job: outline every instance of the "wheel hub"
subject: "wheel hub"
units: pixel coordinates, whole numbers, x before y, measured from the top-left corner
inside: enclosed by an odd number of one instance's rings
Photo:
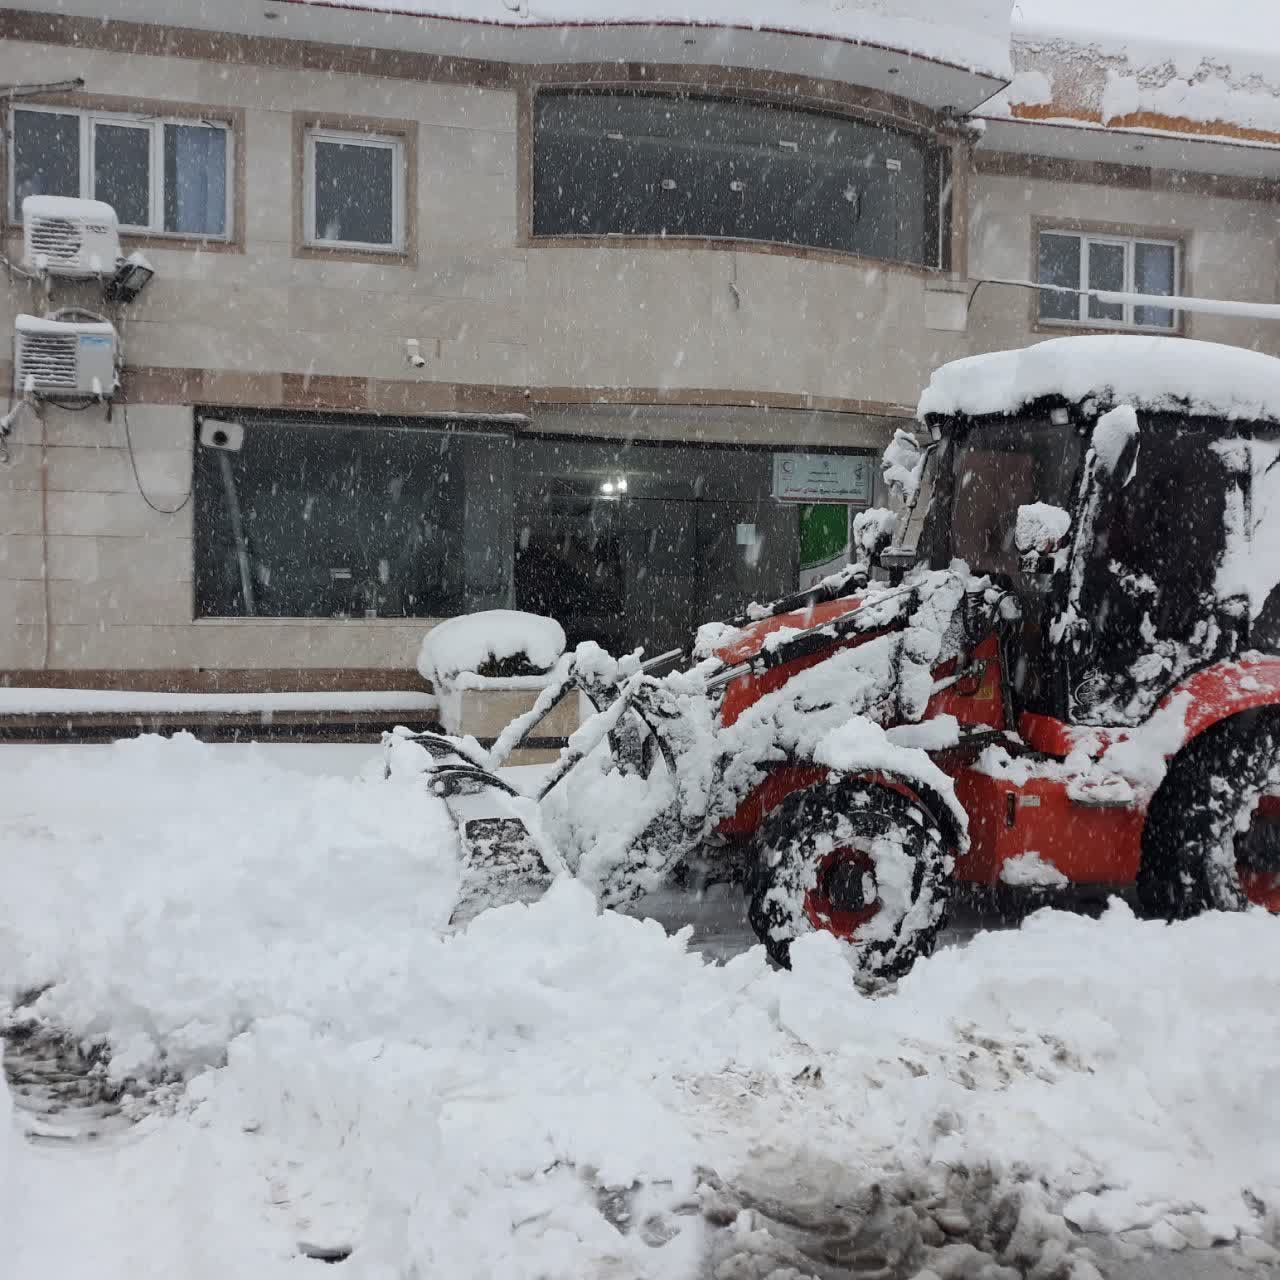
[[[877,898],[873,865],[864,855],[856,855],[838,860],[826,873],[824,885],[825,897],[834,910],[846,912],[861,912],[873,904]]]

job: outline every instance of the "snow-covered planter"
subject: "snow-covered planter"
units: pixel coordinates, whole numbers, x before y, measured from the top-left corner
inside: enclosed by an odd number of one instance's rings
[[[488,737],[495,736],[507,722],[527,710],[550,679],[566,647],[565,634],[560,624],[552,618],[513,610],[491,610],[449,619],[436,625],[423,639],[417,662],[419,674],[431,682],[439,699],[441,720],[448,732]],[[576,725],[576,714],[572,715],[561,728],[571,732]]]
[[[475,687],[474,678],[485,680],[509,680],[546,677],[565,651],[565,631],[555,619],[513,610],[491,610],[440,621],[423,639],[417,662],[418,672],[440,690],[455,687]]]

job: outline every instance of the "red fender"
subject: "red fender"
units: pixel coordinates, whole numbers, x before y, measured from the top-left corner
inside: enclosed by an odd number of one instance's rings
[[[1178,750],[1207,729],[1229,717],[1264,706],[1280,706],[1280,655],[1257,654],[1203,668],[1178,684],[1160,701],[1152,719],[1180,698],[1186,697],[1185,728]],[[1018,725],[1021,738],[1033,749],[1064,758],[1080,743],[1089,743],[1095,755],[1141,730],[1141,726],[1132,728],[1071,725],[1050,716],[1023,712]]]
[[[1163,708],[1181,694],[1190,694],[1190,700],[1186,712],[1184,745],[1216,723],[1242,712],[1266,706],[1280,706],[1280,655],[1256,654],[1234,661],[1220,663],[1197,672],[1179,684],[1160,704]]]

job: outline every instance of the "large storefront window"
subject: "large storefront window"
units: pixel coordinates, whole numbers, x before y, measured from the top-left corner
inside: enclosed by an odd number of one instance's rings
[[[234,417],[232,432],[200,431],[195,460],[195,605],[197,617],[440,617],[510,603],[512,533],[510,487],[512,443],[509,434],[379,420],[374,426],[348,420],[251,415]]]
[[[541,92],[535,102],[533,231],[539,236],[672,236],[768,242],[813,247],[933,266],[940,265],[944,198],[943,153],[923,136],[848,118],[754,102],[641,93],[637,92]]]
[[[197,617],[436,618],[511,605],[559,619],[572,643],[590,639],[617,653],[643,646],[650,653],[686,645],[700,623],[737,616],[750,602],[778,598],[845,560],[849,506],[866,505],[870,489],[845,503],[809,504],[808,490],[870,483],[870,456],[846,452],[798,453],[766,447],[641,443],[479,428],[474,424],[259,413],[217,416],[210,410],[197,431],[195,463],[195,604]]]
[[[800,576],[805,506],[774,499],[774,451],[761,448],[613,443],[547,437],[520,439],[516,445],[515,585],[518,608],[561,618],[572,642],[590,639],[617,653],[641,645],[651,654],[687,644],[699,623],[735,616],[750,602],[773,599],[795,590]]]

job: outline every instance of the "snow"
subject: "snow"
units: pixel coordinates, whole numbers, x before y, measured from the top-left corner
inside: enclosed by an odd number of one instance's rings
[[[963,810],[955,799],[953,781],[918,748],[889,738],[882,727],[862,717],[855,717],[822,737],[815,746],[813,756],[817,762],[850,774],[884,774],[927,786],[936,794],[946,799],[959,830],[965,830],[967,823]]]
[[[1121,404],[1103,414],[1098,420],[1091,435],[1091,449],[1098,463],[1106,473],[1114,475],[1128,447],[1139,435],[1139,423],[1134,409],[1129,404]],[[1116,480],[1123,483],[1126,477],[1116,476]]]
[[[857,513],[853,518],[851,532],[855,563],[870,564],[878,550],[891,543],[898,529],[899,519],[898,513],[886,508],[871,508]]]
[[[91,1146],[32,1146],[23,1151],[24,1208],[4,1248],[14,1274],[121,1280],[215,1272],[255,1280],[295,1274],[298,1242],[356,1248],[345,1269],[365,1280],[401,1275],[695,1277],[729,1248],[746,1264],[796,1237],[759,1211],[761,1186],[783,1208],[800,1196],[821,1240],[844,1222],[858,1191],[903,1176],[942,1193],[958,1178],[988,1178],[1021,1207],[1032,1261],[1071,1243],[1065,1221],[1136,1228],[1142,1240],[1262,1234],[1265,1225],[1249,1204],[1280,1197],[1280,923],[1262,913],[1208,916],[1176,926],[1139,922],[1119,903],[1098,920],[1041,911],[1021,928],[941,952],[876,999],[857,994],[838,943],[823,934],[799,940],[792,973],[769,970],[758,948],[714,966],[656,925],[599,910],[582,886],[562,881],[540,903],[485,912],[460,934],[441,935],[455,858],[438,804],[410,784],[306,776],[181,739],[146,739],[69,757],[18,754],[0,777],[0,1003],[50,983],[34,1010],[115,1048],[117,1067],[176,1079],[132,1133]],[[715,1207],[756,1204],[738,1226],[716,1227]]]
[[[112,324],[105,321],[96,321],[78,320],[74,321],[56,320],[24,314],[18,314],[15,319],[15,327],[20,333],[61,336],[74,333],[114,337],[116,332]]]
[[[113,713],[132,714],[216,712],[237,715],[269,714],[275,712],[340,712],[385,711],[430,713],[438,707],[435,696],[414,691],[361,691],[222,694],[172,693],[86,689],[0,687],[0,715],[97,714]]]
[[[881,467],[883,480],[900,503],[909,507],[914,503],[918,494],[927,456],[926,452],[911,433],[899,428],[882,454]]]
[[[19,1198],[24,1179],[21,1164],[23,1152],[12,1101],[3,1069],[4,1047],[0,1041],[0,1240],[12,1241],[18,1238],[19,1221]]]
[[[1220,599],[1243,597],[1247,600],[1250,619],[1257,620],[1280,580],[1280,459],[1280,439],[1260,437],[1245,441],[1221,441],[1215,450],[1230,463],[1232,454],[1243,450],[1242,465],[1231,468],[1249,473],[1250,497],[1247,509],[1239,490],[1233,490],[1229,496],[1227,544],[1215,586]]]
[[[1197,0],[1130,0],[1122,5],[1103,0],[1075,0],[1068,6],[1053,0],[1018,0],[1013,13],[1013,58],[1019,72],[1005,98],[1013,104],[1041,107],[1051,102],[1061,105],[1063,115],[1087,114],[1104,124],[1145,113],[1207,126],[1209,132],[1227,135],[1242,129],[1274,133],[1280,130],[1280,13],[1270,0],[1230,0],[1219,6],[1206,6]],[[1053,82],[1046,96],[1043,78]]]
[[[563,654],[566,642],[563,627],[553,619],[514,610],[490,610],[457,617],[436,624],[425,636],[420,649],[417,666],[420,674],[439,690],[455,683],[459,673],[476,673],[489,664],[521,658],[537,671],[549,672]]]
[[[1045,555],[1059,546],[1070,530],[1070,514],[1058,506],[1041,502],[1019,505],[1014,534],[1015,547],[1021,552],[1037,551]]]
[[[1255,351],[1189,339],[1132,335],[1091,335],[1052,339],[1021,349],[968,357],[946,364],[934,372],[919,402],[919,416],[1013,414],[1039,398],[1053,396],[1077,403],[1094,397],[1105,406],[1125,403],[1144,411],[1164,410],[1236,419],[1280,421],[1280,360]]]
[[[1161,706],[1144,722],[1107,747],[1100,758],[1101,767],[1112,770],[1153,793],[1167,772],[1167,762],[1180,750],[1187,740],[1186,716],[1191,704],[1191,694],[1185,691],[1176,694]]]
[[[954,0],[941,10],[934,0],[679,0],[496,0],[345,0],[346,7],[523,28],[547,26],[692,26],[725,27],[814,36],[897,49],[997,76],[1009,75],[1009,8],[1007,0]],[[325,0],[292,0],[296,3],[329,3]]]
[[[112,228],[116,226],[117,216],[113,207],[107,203],[90,199],[44,195],[32,195],[24,198],[22,203],[24,220],[31,218],[51,218],[68,219],[106,225]]]
[[[1027,280],[992,278],[985,283],[1002,284],[1060,294],[1072,294],[1096,299],[1103,304],[1168,309],[1183,312],[1224,316],[1246,319],[1280,320],[1280,304],[1204,298],[1177,294],[1152,294],[1100,289],[1076,289]]]
[[[1002,865],[1000,880],[1010,887],[1047,889],[1067,887],[1070,879],[1051,864],[1044,861],[1038,852],[1030,851],[1023,854],[1006,859]]]
[[[1064,762],[1037,756],[1015,756],[1002,746],[992,745],[984,749],[972,766],[974,771],[1024,787],[1034,779],[1065,784],[1068,799],[1079,804],[1115,807],[1132,805],[1136,800],[1135,783],[1152,793],[1164,774],[1165,758],[1160,749],[1166,741],[1157,734],[1129,753],[1097,761],[1092,758],[1102,753],[1101,743],[1086,734],[1080,734],[1081,739]]]
[[[959,722],[955,716],[948,714],[940,714],[918,723],[892,726],[885,731],[889,742],[897,746],[910,747],[926,751],[940,751],[958,746],[960,739]]]

